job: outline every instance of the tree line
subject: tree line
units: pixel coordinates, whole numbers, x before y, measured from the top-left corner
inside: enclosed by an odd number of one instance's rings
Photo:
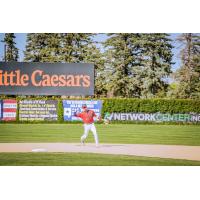
[[[104,42],[99,42],[95,40],[97,34],[85,33],[27,33],[26,46],[24,53],[24,61],[29,62],[51,62],[84,63],[93,63],[95,67],[95,96],[100,97],[122,97],[145,98],[200,98],[200,34],[190,33],[180,34],[176,40],[179,46],[181,63],[177,71],[172,72],[172,61],[173,55],[172,50],[174,46],[169,34],[163,33],[114,33],[106,34],[107,38]],[[6,46],[6,61],[18,61],[19,57],[19,51],[16,46],[14,33],[6,33],[3,42]]]

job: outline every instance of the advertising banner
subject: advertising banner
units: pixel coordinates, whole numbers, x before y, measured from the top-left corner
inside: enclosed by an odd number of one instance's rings
[[[16,119],[17,105],[17,101],[12,99],[6,99],[4,100],[3,101],[3,120],[6,121],[15,121]]]
[[[0,62],[0,94],[28,95],[56,95],[75,96],[79,96],[94,95],[94,65],[90,64],[82,63],[42,63],[8,62]]]
[[[3,102],[4,101],[0,100],[0,120],[2,120],[3,116]]]
[[[74,116],[74,113],[77,112],[82,112],[82,105],[85,104],[87,105],[88,109],[92,110],[97,114],[95,115],[100,116],[101,112],[102,105],[102,101],[100,100],[63,100],[64,116],[64,121],[70,121],[81,120],[81,119]]]
[[[146,121],[165,122],[200,122],[200,114],[193,113],[187,114],[178,113],[174,114],[164,113],[108,113],[107,111],[106,116],[107,118],[112,121],[112,120],[127,121]]]
[[[19,120],[22,121],[56,121],[58,118],[57,112],[58,106],[58,101],[56,100],[21,100],[19,103]]]

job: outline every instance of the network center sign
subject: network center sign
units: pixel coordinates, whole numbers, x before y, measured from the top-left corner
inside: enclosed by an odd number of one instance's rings
[[[85,63],[40,63],[10,62],[0,62],[0,94],[13,95],[56,95],[75,96],[79,96],[94,95],[94,65]]]
[[[147,121],[164,122],[168,122],[172,121],[177,122],[200,122],[200,114],[183,114],[177,113],[179,114],[160,113],[111,113],[108,118],[112,121],[112,120],[129,121]]]

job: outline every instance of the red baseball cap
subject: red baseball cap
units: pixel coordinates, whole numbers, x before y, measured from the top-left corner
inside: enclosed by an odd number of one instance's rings
[[[83,103],[82,108],[87,108],[87,106],[88,105],[84,104]]]

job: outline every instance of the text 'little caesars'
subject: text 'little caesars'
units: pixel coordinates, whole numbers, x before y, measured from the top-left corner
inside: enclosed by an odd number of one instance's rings
[[[45,71],[40,70],[36,70],[32,72],[31,77],[27,74],[22,74],[20,70],[12,71],[9,72],[7,71],[0,70],[0,86],[27,86],[31,83],[32,85],[37,87],[41,86],[46,87],[90,87],[90,76],[81,74],[80,75],[76,75],[56,74],[47,74],[43,72]]]

